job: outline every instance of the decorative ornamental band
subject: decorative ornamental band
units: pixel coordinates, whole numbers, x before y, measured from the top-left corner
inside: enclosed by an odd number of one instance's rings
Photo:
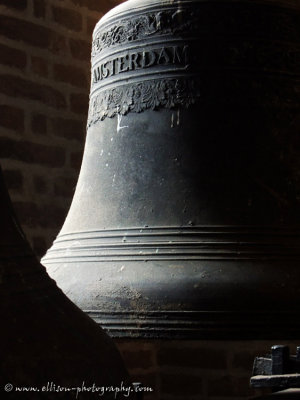
[[[94,38],[92,46],[92,56],[99,54],[104,49],[117,44],[129,43],[139,39],[145,39],[154,35],[161,35],[170,33],[174,34],[183,32],[185,31],[190,33],[196,30],[199,10],[192,11],[189,9],[187,10],[171,10],[151,13],[124,20],[113,26],[107,31],[101,31],[97,32]],[[186,14],[189,18],[185,18],[185,14]]]
[[[246,36],[253,32],[253,26],[251,26],[251,21],[255,21],[255,29],[257,33],[257,37],[269,37],[273,40],[283,40],[288,39],[297,42],[298,38],[298,32],[295,27],[299,21],[299,16],[294,11],[278,7],[267,8],[260,7],[253,2],[253,4],[243,4],[243,8],[236,4],[232,4],[232,1],[225,1],[216,8],[214,2],[198,4],[193,3],[192,6],[187,4],[176,7],[176,1],[172,9],[168,9],[156,11],[135,15],[131,18],[127,17],[107,26],[99,26],[95,33],[92,45],[92,58],[106,49],[118,45],[129,44],[135,41],[146,39],[157,36],[167,35],[171,34],[175,36],[189,35],[197,33],[202,35],[204,34],[225,36],[223,34]],[[266,21],[274,21],[274,25],[271,30],[266,23]],[[277,35],[270,37],[270,31]]]
[[[125,115],[129,112],[140,112],[149,109],[188,107],[200,98],[207,103],[211,101],[222,101],[227,104],[239,98],[247,103],[258,104],[263,96],[265,104],[275,104],[278,100],[276,89],[278,78],[282,89],[286,86],[288,93],[279,101],[293,103],[297,90],[292,93],[290,84],[285,85],[284,81],[299,76],[300,69],[299,46],[294,40],[296,36],[294,15],[291,10],[258,6],[253,3],[239,7],[226,0],[216,8],[212,2],[183,2],[178,9],[176,0],[173,4],[156,12],[153,8],[149,11],[128,17],[120,15],[120,19],[98,25],[95,31],[92,52],[92,71],[91,96],[88,120],[88,127],[107,117],[113,117],[117,114]],[[221,95],[217,98],[211,99],[211,85],[218,87]],[[270,33],[265,21],[270,19],[276,22]],[[253,21],[255,21],[255,35],[253,35]],[[228,15],[229,9],[232,14]]]
[[[138,113],[148,109],[156,110],[162,107],[170,109],[180,106],[188,107],[196,102],[200,95],[199,82],[195,79],[180,78],[178,79],[162,79],[149,81],[145,81],[135,84],[124,85],[102,91],[91,98],[90,103],[88,119],[88,127],[107,117],[112,117],[118,114],[126,115],[129,111]]]

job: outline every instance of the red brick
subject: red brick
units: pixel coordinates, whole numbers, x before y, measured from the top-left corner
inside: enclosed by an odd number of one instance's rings
[[[70,101],[71,106],[71,110],[76,113],[82,114],[87,116],[88,112],[89,100],[89,96],[85,93],[82,93],[78,94],[71,94]]]
[[[38,214],[39,216],[38,208],[36,204],[31,202],[14,202],[13,205],[15,211],[22,226],[26,225],[27,227],[34,228],[38,226]]]
[[[35,203],[29,202],[14,202],[14,207],[21,224],[31,228],[41,227],[46,228],[59,228],[62,224],[65,218],[66,214],[66,210],[56,206],[53,203],[43,204],[43,206],[38,207]]]
[[[74,139],[80,141],[78,142],[83,142],[85,135],[85,128],[82,122],[82,121],[77,120],[58,118],[56,118],[51,120],[51,124],[52,132],[54,135],[64,137],[68,139]]]
[[[72,57],[79,60],[88,61],[90,60],[91,50],[91,43],[83,40],[75,39],[70,39],[69,42]]]
[[[34,176],[33,180],[35,192],[40,194],[44,194],[48,193],[48,185],[47,181],[43,176],[37,175],[38,176]]]
[[[33,143],[25,141],[15,141],[11,139],[7,138],[0,137],[0,157],[5,158],[13,159],[25,162],[31,164],[35,164],[44,165],[52,167],[62,167],[65,163],[65,159],[66,157],[64,149],[56,146],[51,146]]]
[[[24,42],[30,45],[39,47],[44,49],[48,49],[55,54],[66,55],[68,50],[66,38],[60,34],[43,26],[34,23],[8,16],[0,15],[0,35],[6,36],[8,38],[19,41]]]
[[[227,364],[226,361],[226,352],[221,350],[209,348],[172,348],[174,347],[166,348],[162,347],[158,352],[158,365],[180,366],[197,368],[208,369],[226,369]]]
[[[223,377],[210,379],[208,382],[208,396],[219,396],[231,398],[232,397],[236,397],[249,396],[254,395],[254,391],[250,387],[250,378],[241,377],[243,378],[238,378],[230,376],[225,376]]]
[[[89,17],[87,17],[87,22],[86,20],[87,28],[86,26],[87,34],[92,36],[92,34],[97,23],[100,18],[98,19],[93,18]]]
[[[12,8],[19,10],[25,10],[27,7],[27,0],[1,0],[0,3],[0,5],[3,5],[7,7]]]
[[[32,244],[33,250],[35,253],[39,258],[43,256],[46,252],[48,247],[44,238],[40,236],[34,236],[32,239]]]
[[[68,47],[66,38],[60,34],[59,34],[55,32],[53,34],[52,32],[51,40],[50,49],[54,54],[58,55],[62,55],[65,57],[68,53]]]
[[[77,171],[79,171],[81,166],[83,153],[81,152],[73,152],[72,154],[71,152],[71,157],[70,161],[71,167],[75,169]]]
[[[252,370],[253,365],[255,357],[266,354],[266,350],[265,349],[260,351],[256,349],[255,349],[251,351],[240,351],[239,353],[235,354],[234,355],[232,364],[233,368],[236,368],[240,370],[242,369],[249,372],[249,374]]]
[[[52,9],[53,20],[64,27],[70,30],[77,31],[81,31],[82,27],[82,18],[81,14],[74,10],[58,7],[53,6]]]
[[[47,28],[43,26],[34,23],[8,16],[4,15],[0,15],[0,34],[14,40],[22,41],[31,45],[43,48],[48,48],[51,42],[51,31]]]
[[[0,55],[1,53],[0,62],[1,64],[22,69],[26,66],[26,62],[27,56],[26,58],[26,53],[20,50],[15,49],[7,46],[3,44],[0,44]]]
[[[52,202],[49,203],[44,205],[40,207],[39,214],[39,225],[46,228],[51,228],[60,229],[66,217],[70,203],[69,205],[68,203],[66,208],[62,208],[57,206]]]
[[[168,374],[164,373],[161,374],[161,388],[162,394],[168,394],[175,398],[178,396],[194,396],[198,395],[198,396],[202,394],[202,382],[200,377],[192,375],[186,375],[181,372],[177,374],[171,373]]]
[[[8,189],[10,191],[22,192],[23,190],[23,177],[20,171],[18,170],[4,170],[3,173],[5,182]]]
[[[6,74],[2,74],[4,75],[0,75],[0,92],[8,95],[14,97],[20,97],[32,100],[41,102],[47,105],[57,108],[66,108],[66,101],[63,94],[59,92],[51,87],[44,85],[18,77]]]
[[[34,0],[33,4],[34,6],[34,16],[38,18],[45,18],[46,10],[45,1],[43,0]]]
[[[69,65],[55,64],[54,67],[54,79],[55,79],[62,82],[68,83],[74,86],[83,88],[87,88],[87,82],[84,70],[80,68],[73,66]]]
[[[121,3],[121,1],[115,0],[107,0],[103,2],[104,1],[94,0],[72,0],[73,3],[80,6],[88,8],[89,10],[101,12],[105,13],[120,3]]]
[[[40,57],[33,56],[31,57],[31,61],[32,71],[34,72],[38,75],[43,77],[47,77],[48,75],[48,64],[46,60]]]
[[[70,178],[60,177],[55,180],[54,189],[55,196],[56,195],[65,197],[73,197],[77,181],[76,179]]]
[[[153,364],[151,355],[152,355],[151,351],[147,350],[138,350],[134,352],[128,351],[122,352],[122,355],[125,361],[126,366],[130,369],[139,368],[145,369],[149,368],[154,365]]]
[[[43,135],[47,133],[47,118],[45,115],[39,114],[33,114],[31,118],[31,128],[34,133]]]
[[[15,131],[18,131],[23,132],[24,128],[24,112],[22,109],[12,106],[4,105],[0,105],[0,125],[6,128],[11,129]]]

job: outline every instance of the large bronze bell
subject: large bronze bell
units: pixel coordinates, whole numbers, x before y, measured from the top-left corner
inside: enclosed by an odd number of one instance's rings
[[[0,169],[0,219],[1,223],[0,244],[0,314],[1,320],[0,343],[0,387],[1,398],[10,399],[68,399],[72,398],[85,399],[93,399],[97,396],[105,399],[128,398],[128,394],[134,398],[134,389],[128,385],[128,375],[120,355],[112,340],[100,327],[69,300],[49,277],[44,268],[35,258],[15,218],[2,178]]]
[[[74,199],[63,228],[43,261],[49,273],[68,296],[114,336],[225,338],[298,338],[300,330],[299,165],[299,45],[300,3],[296,1],[264,0],[184,1],[130,0],[112,10],[101,19],[94,30],[92,53],[92,78],[87,136],[83,161]]]

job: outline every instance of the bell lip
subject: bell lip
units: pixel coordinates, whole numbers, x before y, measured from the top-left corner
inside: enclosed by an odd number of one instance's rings
[[[93,37],[101,26],[105,24],[110,22],[114,18],[119,18],[127,13],[134,13],[139,10],[146,9],[157,6],[161,7],[166,6],[172,7],[178,3],[182,4],[195,3],[206,3],[210,2],[219,3],[220,0],[157,0],[127,0],[113,8],[105,14],[100,19],[95,26],[93,33]],[[246,0],[250,4],[269,4],[286,8],[290,8],[299,9],[299,0]],[[226,0],[227,3],[237,3],[241,2],[241,0]]]
[[[118,339],[146,339],[181,340],[235,340],[294,340],[299,338],[300,324],[300,310],[291,312],[281,311],[277,311],[271,312],[270,310],[260,311],[256,310],[244,311],[154,311],[145,312],[127,311],[106,312],[94,310],[82,310],[104,329],[109,336]]]

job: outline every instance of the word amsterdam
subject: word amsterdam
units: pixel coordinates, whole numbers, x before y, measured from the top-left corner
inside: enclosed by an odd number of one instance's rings
[[[187,68],[188,64],[188,45],[180,46],[164,47],[147,51],[135,52],[128,52],[128,54],[123,55],[111,60],[105,61],[93,69],[93,82],[96,83],[104,79],[124,72],[142,69],[160,65],[176,65]]]

